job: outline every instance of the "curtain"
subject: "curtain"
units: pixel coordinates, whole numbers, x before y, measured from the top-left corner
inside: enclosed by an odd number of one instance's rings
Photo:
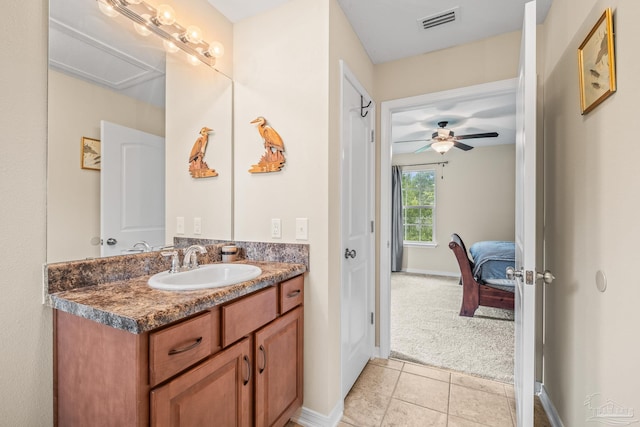
[[[392,181],[391,218],[392,224],[391,241],[391,270],[394,272],[401,271],[402,267],[403,251],[403,239],[404,235],[403,220],[402,184],[402,168],[399,166],[392,166]]]

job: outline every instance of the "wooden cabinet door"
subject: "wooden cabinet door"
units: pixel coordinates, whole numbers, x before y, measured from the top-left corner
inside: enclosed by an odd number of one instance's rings
[[[255,408],[256,416],[256,427],[271,426],[284,426],[296,410],[303,404],[303,308],[299,307],[276,320],[256,333],[255,338],[256,396]]]
[[[248,337],[151,392],[151,425],[155,427],[202,427],[206,426],[227,427],[251,426],[253,383],[251,341]]]

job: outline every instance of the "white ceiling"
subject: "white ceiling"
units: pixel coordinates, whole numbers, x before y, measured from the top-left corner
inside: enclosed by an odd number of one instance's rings
[[[376,64],[438,50],[520,29],[523,21],[524,4],[530,0],[337,0],[375,65]],[[207,0],[233,23],[276,7],[289,0]],[[423,18],[456,8],[456,21],[427,30],[423,29],[419,22]],[[538,0],[538,23],[542,23],[553,0]]]
[[[404,110],[392,113],[391,122],[392,145],[394,154],[412,153],[431,142],[432,133],[438,128],[438,121],[448,121],[447,127],[458,136],[480,133],[497,132],[499,137],[460,140],[461,142],[476,148],[491,145],[512,144],[515,140],[515,85],[497,84],[490,83],[469,88],[458,89],[425,96],[424,103]]]
[[[517,30],[522,27],[525,0],[337,0],[374,64],[391,61],[435,51]],[[461,95],[455,99],[433,101],[402,112],[394,113],[392,117],[393,154],[410,153],[427,144],[439,121],[449,121],[448,127],[458,135],[491,132],[499,132],[498,138],[471,139],[461,141],[474,147],[515,143],[515,94],[487,94],[480,100],[474,95],[467,96]],[[289,0],[207,0],[233,22],[258,14]],[[425,30],[421,24],[422,19],[452,9],[456,12],[456,21]],[[546,17],[552,0],[538,0],[538,23],[542,23]],[[396,142],[421,138],[425,141]]]

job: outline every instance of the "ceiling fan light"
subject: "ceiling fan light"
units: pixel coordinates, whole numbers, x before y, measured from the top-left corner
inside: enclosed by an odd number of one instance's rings
[[[450,137],[454,135],[453,134],[449,129],[443,128],[441,128],[437,130],[437,138],[441,139],[445,139]]]
[[[443,154],[449,151],[454,145],[453,141],[449,140],[444,140],[440,141],[440,140],[431,144],[431,148],[435,151],[441,154]]]

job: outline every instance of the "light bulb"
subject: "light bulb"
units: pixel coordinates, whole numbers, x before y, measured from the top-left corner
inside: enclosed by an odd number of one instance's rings
[[[114,9],[112,5],[107,3],[103,1],[98,1],[98,6],[101,12],[110,17],[115,17],[119,15],[119,13]]]
[[[194,25],[190,25],[192,26],[187,27],[184,37],[186,40],[194,44],[198,44],[201,42],[202,38],[202,32],[200,28]]]
[[[137,33],[143,36],[147,36],[151,34],[151,30],[148,28],[147,24],[141,24],[134,22],[134,28]],[[150,18],[149,14],[144,14],[140,17],[144,18],[147,23],[149,22]]]
[[[211,43],[209,48],[207,52],[208,55],[214,57],[214,58],[218,58],[224,55],[224,47],[220,42],[216,41]]]
[[[178,51],[180,49],[172,42],[167,40],[163,40],[163,45],[166,51],[170,53],[174,53]]]
[[[166,5],[159,5],[156,10],[156,19],[159,24],[164,25],[171,25],[176,21],[175,15],[175,11],[170,6]]]
[[[431,148],[435,150],[437,152],[441,154],[443,154],[450,150],[453,147],[454,143],[450,140],[439,140],[431,144]]]
[[[188,60],[190,64],[194,66],[198,66],[200,63],[200,61],[195,55],[187,54]]]
[[[143,1],[141,0],[125,0],[127,4],[139,4]]]

